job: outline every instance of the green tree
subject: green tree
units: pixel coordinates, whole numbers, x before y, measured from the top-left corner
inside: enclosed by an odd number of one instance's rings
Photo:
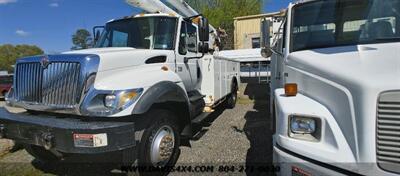
[[[86,49],[92,46],[93,41],[91,35],[91,34],[88,30],[84,29],[78,29],[72,36],[72,42],[74,46],[70,49],[75,50]]]
[[[262,6],[263,0],[187,0],[188,3],[194,8],[207,17],[212,25],[217,28],[220,27],[226,30],[228,37],[225,38],[225,41],[221,41],[224,43],[224,49],[234,49],[234,18],[241,16],[253,15],[261,13]]]
[[[14,65],[17,59],[20,58],[29,56],[40,55],[44,53],[42,49],[37,46],[33,45],[17,45],[15,46],[10,44],[6,44],[4,45],[0,45],[0,70],[4,70],[11,71],[13,70],[12,65]]]

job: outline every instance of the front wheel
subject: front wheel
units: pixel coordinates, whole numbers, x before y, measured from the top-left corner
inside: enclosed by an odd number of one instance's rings
[[[172,113],[168,111],[164,110],[153,110],[147,114],[146,117],[154,119],[144,131],[139,145],[138,164],[144,166],[150,166],[159,167],[174,166],[179,157],[180,153],[179,145],[180,147],[180,140],[179,127],[177,124],[177,117]]]

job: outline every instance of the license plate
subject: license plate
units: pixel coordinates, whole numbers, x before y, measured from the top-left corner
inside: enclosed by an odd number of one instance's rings
[[[73,135],[75,148],[76,147],[103,147],[108,145],[107,136],[106,132],[101,134],[75,134]]]

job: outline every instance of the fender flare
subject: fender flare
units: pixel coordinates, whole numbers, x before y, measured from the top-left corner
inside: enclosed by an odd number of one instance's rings
[[[190,106],[189,100],[186,93],[184,89],[182,88],[176,83],[168,81],[163,81],[154,85],[147,90],[141,97],[136,104],[132,112],[132,114],[143,114],[147,112],[154,104],[160,103],[175,102],[184,105],[184,112],[186,112],[190,114],[189,110]]]

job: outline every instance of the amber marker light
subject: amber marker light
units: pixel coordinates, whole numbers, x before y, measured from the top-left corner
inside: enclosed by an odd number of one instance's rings
[[[133,91],[131,92],[126,92],[121,95],[119,102],[118,107],[121,107],[128,103],[130,101],[134,99],[138,94],[138,93]]]
[[[197,18],[192,19],[192,23],[197,24],[201,23],[200,22],[200,17],[195,17]]]
[[[284,87],[285,91],[285,95],[288,96],[296,96],[298,92],[298,87],[296,83],[287,83],[287,85],[286,83]]]
[[[169,69],[167,66],[163,66],[162,65],[161,70],[166,71],[170,70]]]

